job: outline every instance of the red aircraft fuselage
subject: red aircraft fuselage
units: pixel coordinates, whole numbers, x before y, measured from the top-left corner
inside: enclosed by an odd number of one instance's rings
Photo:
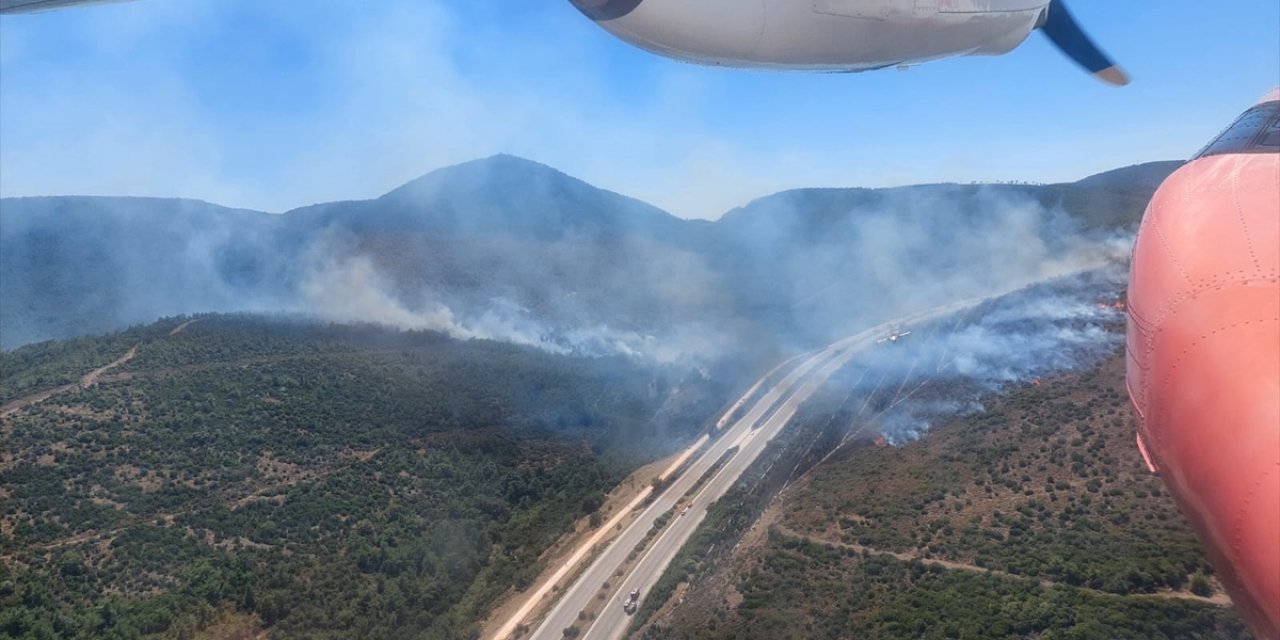
[[[1139,422],[1138,445],[1153,471],[1159,472],[1207,549],[1211,561],[1239,611],[1260,639],[1280,638],[1280,88],[1250,110],[1199,155],[1168,178],[1154,196],[1145,215],[1134,248],[1129,287],[1127,385]]]

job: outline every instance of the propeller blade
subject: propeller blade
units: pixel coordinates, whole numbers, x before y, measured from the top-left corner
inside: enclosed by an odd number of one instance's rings
[[[1046,16],[1040,28],[1051,41],[1065,54],[1096,77],[1112,85],[1121,86],[1128,84],[1130,80],[1126,73],[1112,62],[1090,39],[1079,26],[1066,7],[1064,0],[1052,0],[1048,8]]]

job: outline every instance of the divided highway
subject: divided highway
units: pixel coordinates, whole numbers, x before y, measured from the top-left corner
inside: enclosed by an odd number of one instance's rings
[[[875,344],[891,327],[927,321],[974,305],[979,301],[965,301],[929,310],[877,326],[800,357],[800,363],[754,402],[744,416],[725,429],[653,501],[647,509],[609,545],[567,590],[531,636],[537,640],[562,640],[566,628],[580,623],[578,617],[608,582],[607,605],[582,636],[588,639],[614,640],[624,635],[631,620],[620,604],[631,590],[640,589],[642,600],[706,515],[707,507],[724,495],[763,451],[768,442],[782,430],[803,403],[858,352]],[[658,517],[674,507],[728,451],[736,447],[737,451],[697,490],[684,514],[675,514],[664,531],[652,542],[632,570],[620,578],[613,575],[628,562],[627,557],[644,539]],[[750,390],[717,424],[724,425],[751,395]],[[773,374],[773,370],[751,389],[756,391]]]

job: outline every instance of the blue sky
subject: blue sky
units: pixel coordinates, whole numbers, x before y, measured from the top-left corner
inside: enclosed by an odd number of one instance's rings
[[[1093,37],[1135,77],[1132,86],[1116,89],[1095,81],[1066,61],[1038,34],[1006,56],[955,59],[913,68],[846,75],[735,71],[685,65],[632,49],[591,24],[563,0],[381,0],[375,1],[142,0],[0,20],[0,195],[92,194],[190,197],[274,212],[323,201],[374,197],[431,169],[504,151],[538,160],[602,187],[644,199],[681,216],[713,218],[756,197],[799,186],[880,186],[943,181],[1065,181],[1134,162],[1187,157],[1280,79],[1280,5],[1273,0],[1127,2],[1075,0],[1071,8]]]

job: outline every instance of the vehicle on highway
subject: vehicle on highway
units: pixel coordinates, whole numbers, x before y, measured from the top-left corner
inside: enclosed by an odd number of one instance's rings
[[[632,590],[629,595],[623,606],[624,611],[628,614],[634,614],[638,607],[638,603],[640,592],[638,588]]]
[[[900,327],[892,329],[887,336],[877,341],[877,344],[881,344],[887,342],[892,343],[896,343],[903,338],[911,334],[911,331],[903,331]]]

